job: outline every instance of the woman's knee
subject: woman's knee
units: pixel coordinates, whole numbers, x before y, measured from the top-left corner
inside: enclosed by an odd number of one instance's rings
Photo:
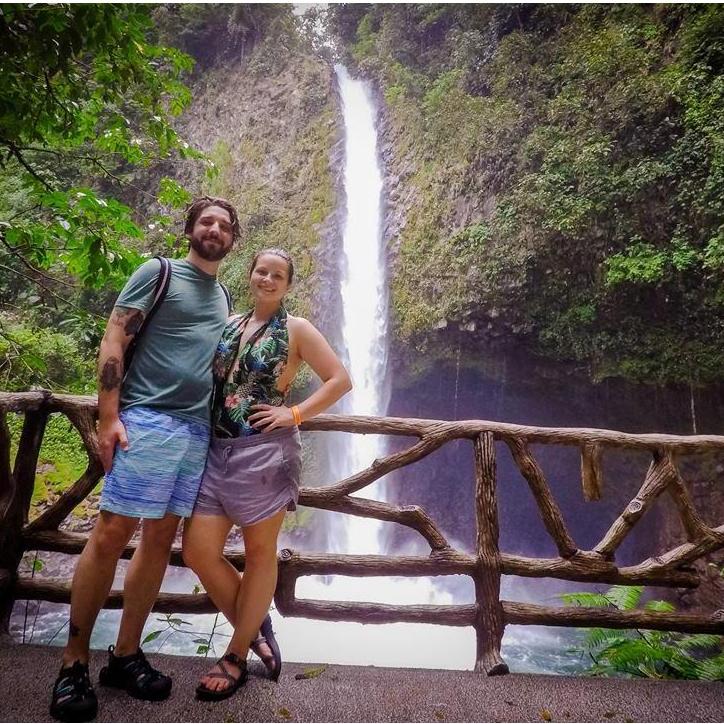
[[[185,566],[196,572],[203,557],[202,551],[193,544],[184,539],[182,549],[182,556]]]
[[[277,555],[276,540],[272,541],[245,541],[245,566],[247,570],[250,567],[257,567],[274,566],[277,562]]]
[[[184,535],[182,546],[182,557],[185,565],[192,570],[197,573],[203,568],[218,562],[223,562],[223,549],[211,544],[206,540],[201,537],[195,536]]]
[[[219,517],[194,516],[185,521],[182,542],[182,557],[186,566],[198,573],[198,569],[202,566],[207,566],[218,561],[223,562],[223,557],[225,542],[232,524],[229,520]]]

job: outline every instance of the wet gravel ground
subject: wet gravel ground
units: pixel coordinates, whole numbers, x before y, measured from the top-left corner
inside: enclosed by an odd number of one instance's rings
[[[266,721],[335,722],[501,721],[696,722],[720,722],[724,720],[724,683],[641,681],[521,674],[490,678],[471,672],[401,669],[314,664],[287,664],[277,684],[262,678],[263,669],[258,662],[250,662],[250,681],[231,698],[219,703],[198,702],[193,693],[200,676],[209,668],[209,660],[167,655],[149,655],[150,662],[174,678],[174,688],[168,701],[157,703],[139,702],[124,693],[95,686],[100,703],[98,721],[113,722],[229,722]],[[0,644],[0,722],[47,721],[51,688],[59,666],[59,648],[17,644],[4,640]],[[95,650],[91,655],[91,675],[95,681],[106,655]]]

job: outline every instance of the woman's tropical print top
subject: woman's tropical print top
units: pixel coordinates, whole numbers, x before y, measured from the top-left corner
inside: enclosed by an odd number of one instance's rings
[[[227,323],[216,351],[213,366],[215,382],[215,400],[213,412],[214,434],[219,437],[240,437],[261,433],[248,423],[252,405],[261,403],[276,406],[284,404],[286,391],[277,390],[277,383],[285,368],[288,357],[287,313],[283,305],[270,320],[256,331],[239,350],[240,341],[252,313],[232,316]]]

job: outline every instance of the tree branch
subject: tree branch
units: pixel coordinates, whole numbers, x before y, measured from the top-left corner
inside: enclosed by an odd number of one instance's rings
[[[33,272],[41,276],[46,280],[64,285],[73,288],[77,288],[77,285],[57,278],[35,267],[24,257],[22,253],[17,247],[13,247],[6,239],[4,233],[0,232],[0,241],[9,251],[12,255],[20,260],[23,265]]]
[[[70,300],[55,292],[39,280],[32,277],[4,264],[0,264],[0,268],[5,269],[12,273],[22,277],[31,282],[39,286],[53,297],[83,313],[98,319],[106,319],[103,317],[93,312],[85,310]]]
[[[49,183],[38,174],[29,164],[25,159],[17,146],[11,142],[3,141],[4,144],[9,148],[11,155],[15,157],[28,173],[49,191],[53,190]]]

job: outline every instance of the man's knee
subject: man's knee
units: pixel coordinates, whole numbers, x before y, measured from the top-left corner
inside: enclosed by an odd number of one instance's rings
[[[174,515],[169,515],[161,519],[156,520],[148,519],[144,520],[141,536],[141,545],[147,549],[159,552],[167,552],[171,547],[175,538],[180,518]]]
[[[119,558],[137,526],[138,520],[108,513],[102,513],[95,528],[92,540],[97,554],[105,558]]]

